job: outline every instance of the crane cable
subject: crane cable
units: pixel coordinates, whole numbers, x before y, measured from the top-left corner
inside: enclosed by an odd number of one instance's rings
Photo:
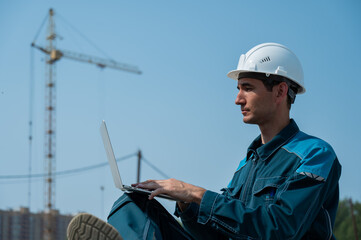
[[[57,14],[57,15],[59,18],[61,20],[66,24],[75,32],[78,34],[86,41],[97,50],[107,58],[111,61],[115,62],[111,57],[102,50],[94,43],[83,34],[76,28],[72,25],[64,18],[58,13]]]
[[[42,29],[45,24],[45,22],[46,22],[48,18],[48,14],[47,14],[44,19],[39,29],[38,28],[38,32],[36,34],[32,43],[35,43]]]
[[[29,96],[29,134],[28,139],[29,141],[28,158],[29,161],[28,172],[29,177],[32,173],[32,152],[33,146],[32,148],[33,130],[33,113],[34,93],[34,50],[31,46],[30,49],[30,78],[29,87],[30,91]],[[28,181],[28,204],[30,210],[31,202],[31,178],[29,178]]]
[[[57,26],[62,27],[63,27],[64,30],[62,34],[65,34],[67,39],[70,39],[70,42],[74,44],[76,48],[82,52],[84,52],[84,50],[82,44],[78,41],[79,37],[79,36],[75,34],[73,29],[69,28],[71,27],[67,25],[69,24],[62,24]],[[59,19],[63,20],[65,23],[65,20],[61,19],[61,16],[58,17],[60,17]],[[63,37],[60,37],[60,40],[63,40]],[[57,12],[57,16],[59,15]],[[58,35],[57,35],[58,37],[60,36]],[[66,30],[66,34],[65,32]]]

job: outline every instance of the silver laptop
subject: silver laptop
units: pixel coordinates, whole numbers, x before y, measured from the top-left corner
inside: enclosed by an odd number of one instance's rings
[[[126,192],[139,192],[145,194],[150,195],[152,191],[147,190],[139,188],[136,188],[131,186],[123,185],[121,178],[116,160],[110,140],[108,132],[105,121],[103,119],[100,129],[101,134],[107,156],[114,182],[115,186],[119,189]],[[175,199],[169,196],[162,194],[155,196],[157,197],[164,198],[170,200],[174,200],[175,202]]]

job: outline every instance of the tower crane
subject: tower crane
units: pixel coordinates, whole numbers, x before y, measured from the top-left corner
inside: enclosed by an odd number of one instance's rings
[[[56,118],[55,114],[56,110],[56,94],[55,63],[61,59],[66,58],[78,61],[94,64],[101,68],[107,67],[132,73],[141,74],[141,71],[136,66],[115,62],[115,61],[73,52],[65,50],[56,49],[56,40],[57,36],[55,32],[54,11],[53,9],[49,9],[49,17],[47,33],[47,46],[45,47],[37,45],[34,40],[31,45],[33,47],[46,54],[46,71],[47,75],[46,79],[45,114],[45,145],[44,149],[45,153],[44,166],[46,172],[44,198],[45,198],[44,239],[49,240],[54,238],[55,220],[52,216],[53,209],[55,205],[55,182],[53,177],[56,167],[55,163],[56,151],[56,143],[55,139],[56,131]]]

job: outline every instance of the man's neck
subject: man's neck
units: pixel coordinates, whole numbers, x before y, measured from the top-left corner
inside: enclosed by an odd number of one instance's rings
[[[265,144],[272,140],[278,133],[290,123],[290,119],[288,115],[287,117],[282,118],[278,118],[273,121],[270,121],[259,126],[261,132],[261,136],[262,144]]]

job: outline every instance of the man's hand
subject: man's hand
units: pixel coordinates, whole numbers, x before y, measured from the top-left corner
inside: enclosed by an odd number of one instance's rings
[[[149,197],[150,200],[156,196],[160,194],[165,194],[172,197],[181,202],[188,203],[195,202],[199,205],[206,190],[206,189],[189,184],[175,179],[168,179],[166,180],[147,180],[147,181],[135,184],[132,184],[133,187],[137,187],[147,189],[153,191]]]

